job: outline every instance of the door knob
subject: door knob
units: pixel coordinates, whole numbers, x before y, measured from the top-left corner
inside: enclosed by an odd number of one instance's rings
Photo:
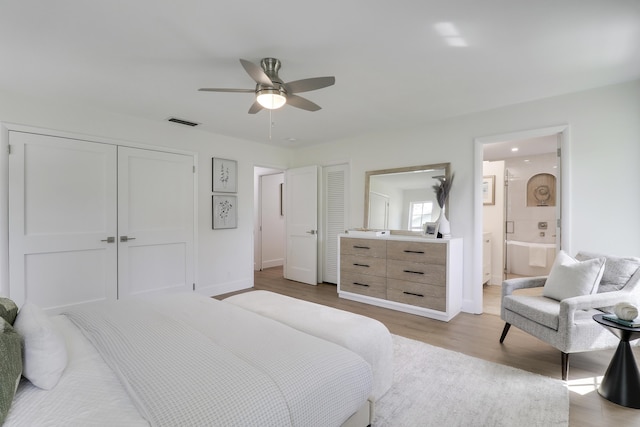
[[[316,230],[309,230],[311,231],[307,231],[306,233],[314,235],[316,234]]]
[[[100,242],[113,243],[115,242],[115,237],[107,237],[107,239],[100,240],[102,241]]]
[[[137,238],[132,238],[125,235],[126,236],[120,236],[120,242],[127,242],[131,240],[135,240]]]

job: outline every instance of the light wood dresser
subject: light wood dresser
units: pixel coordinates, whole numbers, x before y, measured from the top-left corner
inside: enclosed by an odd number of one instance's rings
[[[346,234],[339,236],[339,249],[338,292],[340,297],[445,321],[449,320],[461,311],[462,299],[462,271],[463,261],[462,238],[442,239],[429,239],[421,237],[394,235],[379,237],[353,236]]]

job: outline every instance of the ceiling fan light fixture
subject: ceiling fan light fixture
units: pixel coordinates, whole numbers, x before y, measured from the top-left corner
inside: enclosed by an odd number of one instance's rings
[[[271,89],[263,89],[259,91],[257,97],[257,101],[263,108],[268,109],[276,109],[280,108],[285,105],[286,101],[286,97],[284,96],[283,91],[275,89],[269,88]]]

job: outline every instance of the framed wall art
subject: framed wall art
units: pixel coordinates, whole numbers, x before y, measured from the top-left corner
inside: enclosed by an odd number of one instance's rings
[[[237,205],[237,196],[227,195],[212,195],[212,209],[213,223],[212,225],[213,229],[228,229],[237,228],[237,214],[238,210]]]
[[[212,192],[222,192],[233,193],[237,192],[237,161],[228,159],[216,158],[212,158]]]
[[[483,205],[495,205],[495,175],[483,176],[482,189]]]

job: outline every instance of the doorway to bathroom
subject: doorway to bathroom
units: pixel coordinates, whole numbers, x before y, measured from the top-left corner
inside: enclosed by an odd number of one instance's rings
[[[514,134],[482,145],[482,183],[482,276],[483,312],[499,315],[501,282],[508,278],[548,275],[561,241],[560,213],[561,203],[561,148],[563,132],[555,130],[546,134],[529,136]]]

